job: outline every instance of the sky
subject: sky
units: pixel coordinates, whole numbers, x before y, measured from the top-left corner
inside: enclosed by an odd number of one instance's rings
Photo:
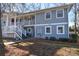
[[[72,6],[72,8],[68,14],[69,26],[73,26],[74,24],[75,15],[74,12],[74,8]]]

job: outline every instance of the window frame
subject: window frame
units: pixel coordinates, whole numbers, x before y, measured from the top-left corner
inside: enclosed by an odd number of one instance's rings
[[[14,25],[15,23],[15,19],[12,17],[10,21],[10,25]],[[13,19],[14,22],[12,22]]]
[[[59,10],[56,10],[56,18],[64,18],[64,9],[59,9]],[[62,17],[58,17],[57,14],[58,11],[59,11],[62,10],[63,12],[63,16]]]
[[[45,20],[50,20],[52,17],[51,11],[47,11],[46,13],[45,11]],[[46,14],[49,13],[50,13],[50,18],[46,18]]]
[[[52,26],[45,26],[45,30],[45,34],[52,34]],[[50,28],[50,33],[47,33],[46,30],[47,32],[46,28]]]
[[[57,34],[65,34],[64,25],[58,25],[56,28]],[[58,31],[58,27],[62,27],[63,29],[63,33],[59,33]]]

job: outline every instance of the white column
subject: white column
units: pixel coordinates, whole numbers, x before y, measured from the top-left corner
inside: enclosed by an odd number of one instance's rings
[[[29,21],[29,26],[30,24],[30,19]]]
[[[35,31],[35,38],[36,36],[36,26],[35,27],[34,25]],[[36,12],[35,14],[35,25],[36,25]]]
[[[7,14],[6,20],[7,18],[6,25],[7,27],[8,25],[8,19],[9,19]]]
[[[30,24],[31,16],[29,16],[29,26]]]
[[[16,27],[16,15],[14,19],[15,20],[14,24]]]

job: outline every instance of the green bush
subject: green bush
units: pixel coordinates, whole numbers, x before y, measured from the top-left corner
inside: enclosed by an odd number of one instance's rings
[[[32,35],[28,33],[27,32],[27,37],[32,37]]]
[[[45,37],[45,40],[49,40],[49,37]]]
[[[70,37],[71,37],[70,41],[73,42],[77,42],[78,36],[77,34],[71,34]]]
[[[59,38],[58,41],[67,42],[70,40],[67,38]]]
[[[73,34],[71,35],[72,39],[77,39],[78,35],[77,34]]]
[[[50,40],[54,41],[58,40],[54,37],[50,37]]]

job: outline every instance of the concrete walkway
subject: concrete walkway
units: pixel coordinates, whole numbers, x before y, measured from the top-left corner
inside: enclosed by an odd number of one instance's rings
[[[3,43],[6,45],[12,44],[16,42],[5,42],[7,43]]]

